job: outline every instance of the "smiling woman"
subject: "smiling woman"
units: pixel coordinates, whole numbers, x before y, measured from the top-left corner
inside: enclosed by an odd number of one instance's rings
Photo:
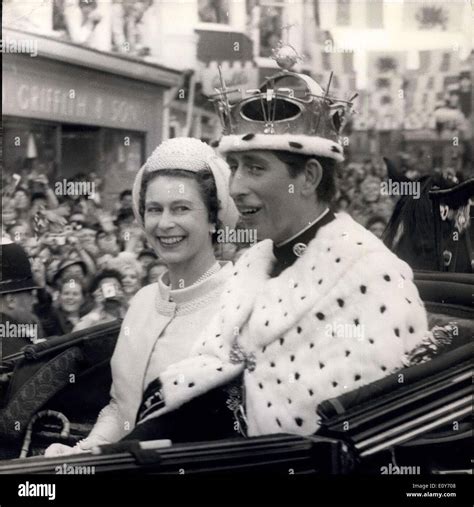
[[[189,356],[199,332],[212,318],[226,282],[231,276],[233,270],[231,262],[217,262],[214,254],[213,243],[218,227],[234,228],[237,220],[237,211],[230,198],[228,185],[230,173],[226,164],[215,156],[211,148],[197,139],[175,138],[162,143],[153,153],[136,176],[133,192],[133,205],[136,218],[158,256],[168,267],[155,282],[142,288],[132,299],[123,323],[111,363],[113,383],[110,403],[102,411],[90,435],[74,448],[55,443],[47,449],[46,456],[78,452],[103,444],[117,441],[133,430],[142,396],[157,377],[169,366]],[[232,413],[224,407],[221,416],[214,414],[208,417],[209,423],[225,431],[225,422],[229,421],[228,431],[232,433]]]

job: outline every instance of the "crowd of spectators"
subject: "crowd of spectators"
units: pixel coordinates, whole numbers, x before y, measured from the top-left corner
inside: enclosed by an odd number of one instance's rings
[[[44,174],[32,174],[28,177],[5,177],[2,183],[2,237],[20,244],[29,257],[37,286],[37,300],[35,312],[41,323],[44,336],[60,335],[119,318],[125,314],[129,301],[142,286],[156,281],[165,268],[147,242],[140,229],[135,226],[130,189],[121,193],[115,210],[108,212],[101,208],[99,194],[83,196],[71,195],[61,196],[54,192],[54,187]]]
[[[386,165],[382,159],[367,159],[362,162],[350,162],[340,166],[337,175],[337,183],[338,193],[335,205],[337,211],[343,211],[349,214],[358,222],[380,238],[392,214],[397,198],[389,195],[385,195],[381,192],[382,182],[388,178]]]
[[[82,196],[72,195],[63,196],[56,193],[45,175],[33,173],[22,177],[4,177],[2,195],[2,236],[22,245],[29,256],[38,288],[36,313],[42,324],[45,336],[59,335],[121,317],[125,314],[129,301],[142,286],[155,282],[166,268],[148,244],[146,238],[136,224],[132,208],[132,194],[128,189],[121,192],[114,210],[106,212],[101,205],[100,189],[93,195]],[[381,182],[388,177],[385,162],[367,159],[363,162],[349,162],[340,167],[336,176],[338,192],[334,205],[335,211],[345,211],[380,238],[395,207],[396,197],[382,194]],[[244,245],[217,244],[217,258],[236,261]]]

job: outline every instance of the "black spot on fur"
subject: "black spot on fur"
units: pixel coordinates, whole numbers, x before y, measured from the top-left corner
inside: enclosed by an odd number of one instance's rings
[[[392,280],[391,279],[389,275],[387,274],[384,275],[384,280],[388,282]]]
[[[275,367],[275,363],[273,362],[271,362],[270,365],[271,367]]]
[[[175,380],[173,383],[174,385],[178,385],[178,381]]]
[[[333,387],[337,387],[338,383],[334,381],[332,383]]]
[[[408,303],[411,304],[412,303],[410,299],[406,298],[405,298]]]
[[[269,325],[269,321],[268,320],[265,322],[265,326],[268,326]]]
[[[277,384],[281,384],[281,380],[279,379],[277,379]]]
[[[400,335],[400,333],[399,328],[395,328],[394,331],[395,334],[398,338]]]
[[[268,401],[267,406],[269,409],[272,405],[272,403],[270,402],[269,403]]]
[[[303,424],[303,419],[299,417],[296,417],[295,420],[296,423],[300,428]]]
[[[338,297],[337,302],[340,308],[341,306],[341,309],[344,305],[344,300],[340,298],[339,299]]]
[[[300,377],[300,375],[297,371],[295,374],[295,380],[298,380]]]
[[[220,140],[216,140],[212,142],[211,143],[211,147],[217,148],[219,146],[220,142]]]
[[[340,257],[336,258],[335,262],[338,263],[339,263],[341,259],[339,258]]]
[[[365,285],[361,285],[360,288],[361,293],[364,294],[366,293],[367,287]]]
[[[280,340],[280,345],[283,345],[284,343],[284,338],[282,338],[284,337],[280,338],[279,342]]]
[[[382,364],[381,369],[382,371],[386,371],[387,369],[387,367],[383,365]]]
[[[290,356],[290,361],[293,362],[294,362],[295,358],[295,356],[293,355]]]
[[[299,325],[297,328],[297,332],[299,335],[302,331],[302,329]]]
[[[258,385],[260,389],[263,389],[263,385],[264,384],[260,383]]]
[[[374,344],[374,340],[371,338],[368,339],[368,340],[370,344]]]
[[[218,370],[217,371],[221,372],[224,370],[222,369],[224,368],[220,367],[216,369]]]
[[[355,318],[354,321],[355,326],[359,326],[360,322],[358,318]]]
[[[345,351],[345,356],[348,357],[349,356],[351,352],[348,350]]]
[[[319,362],[319,366],[321,370],[322,369],[325,367],[325,364],[321,362]]]
[[[189,389],[190,388],[194,387],[195,384],[192,382],[188,384]]]
[[[357,374],[354,376],[354,380],[357,381],[359,381],[361,379],[361,375]]]
[[[316,316],[319,320],[323,320],[325,319],[325,315],[321,312],[318,312],[316,315]]]
[[[254,133],[251,133],[244,135],[242,138],[243,141],[248,141],[254,138],[255,136],[255,134]]]
[[[299,299],[303,300],[307,297],[305,296],[301,296],[301,298]]]
[[[314,393],[312,389],[308,389],[308,392],[310,396],[313,396]]]
[[[303,145],[297,142],[291,141],[290,140],[289,145],[290,147],[298,149],[302,149],[303,147]]]
[[[386,306],[384,305],[383,304],[380,308],[380,313],[384,313],[386,310]]]
[[[310,348],[313,348],[314,347],[314,343],[312,341],[310,344]]]
[[[337,153],[341,153],[341,151],[337,146],[333,145],[331,148],[331,151]]]
[[[410,334],[413,334],[414,332],[414,328],[411,326],[409,326],[409,330],[408,328]]]
[[[276,417],[276,421],[279,427],[281,427],[281,423],[279,419],[277,418]]]
[[[289,397],[287,400],[288,404],[292,404],[292,401]]]
[[[321,283],[322,285],[323,279],[320,279],[318,282],[319,286]]]

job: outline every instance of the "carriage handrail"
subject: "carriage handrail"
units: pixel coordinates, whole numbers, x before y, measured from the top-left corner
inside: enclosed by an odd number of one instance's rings
[[[19,352],[3,357],[2,362],[13,365],[24,359],[29,360],[36,360],[42,357],[82,343],[100,338],[107,332],[119,331],[122,322],[121,318],[110,322],[96,325],[89,328],[59,336],[55,336],[36,344],[28,345]]]

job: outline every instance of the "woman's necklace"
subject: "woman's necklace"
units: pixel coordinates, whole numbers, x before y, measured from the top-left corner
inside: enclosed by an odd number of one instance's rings
[[[192,284],[194,285],[202,282],[213,275],[219,271],[221,267],[218,261],[209,269],[200,277]]]

